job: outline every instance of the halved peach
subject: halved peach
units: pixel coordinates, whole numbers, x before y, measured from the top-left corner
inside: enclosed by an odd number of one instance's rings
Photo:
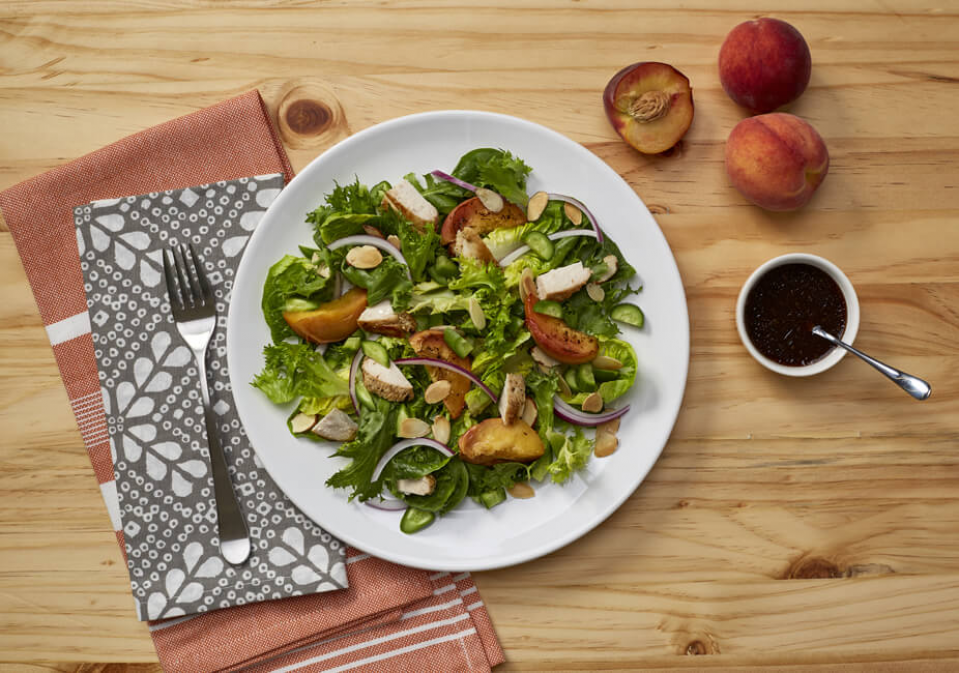
[[[530,462],[544,455],[545,448],[539,435],[524,420],[516,420],[507,426],[499,417],[485,420],[471,427],[458,440],[460,456],[464,462],[480,465],[490,465],[502,462]]]
[[[471,360],[457,355],[445,341],[442,329],[430,329],[415,333],[409,339],[410,346],[421,357],[433,358],[446,361],[471,371]],[[461,415],[465,405],[465,396],[472,386],[470,380],[463,376],[437,367],[427,366],[427,371],[432,381],[448,380],[451,385],[450,392],[444,399],[444,403],[452,418],[456,419]]]
[[[484,235],[496,229],[503,228],[512,228],[526,223],[526,216],[523,210],[511,202],[504,202],[504,207],[498,212],[491,211],[485,207],[478,197],[473,197],[461,203],[448,214],[443,223],[441,230],[441,242],[445,245],[453,243],[459,230],[468,227],[474,230],[478,235]]]
[[[360,288],[353,288],[340,297],[324,304],[316,309],[307,311],[283,312],[283,317],[295,334],[311,342],[320,344],[337,342],[347,338],[358,328],[358,318],[367,307],[367,290]]]
[[[623,68],[608,82],[603,95],[603,102],[608,119],[616,131],[630,146],[643,153],[650,154],[661,153],[675,146],[688,130],[693,120],[694,110],[692,92],[688,78],[668,64],[655,62],[641,62]]]
[[[568,364],[580,364],[591,361],[599,354],[599,343],[596,338],[571,328],[561,319],[537,312],[533,308],[539,299],[533,288],[526,291],[524,304],[527,329],[540,349],[556,360]]]

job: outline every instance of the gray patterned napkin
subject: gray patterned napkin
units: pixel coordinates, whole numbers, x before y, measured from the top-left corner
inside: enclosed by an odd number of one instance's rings
[[[283,187],[283,177],[276,174],[96,202],[74,209],[77,236],[96,357],[107,416],[132,589],[140,620],[174,617],[249,603],[346,588],[345,546],[306,518],[273,483],[252,449],[236,412],[226,365],[226,316],[234,275],[246,243],[267,208]],[[219,322],[208,352],[209,385],[234,488],[247,519],[252,545],[251,557],[244,565],[233,567],[219,556],[214,496],[197,369],[192,354],[182,342],[171,317],[160,252],[175,243],[192,243],[203,259],[215,296]]]

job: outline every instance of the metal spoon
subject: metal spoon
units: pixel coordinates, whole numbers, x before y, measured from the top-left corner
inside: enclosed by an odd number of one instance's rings
[[[919,378],[898,370],[867,355],[822,329],[818,324],[812,330],[813,334],[822,338],[837,346],[841,347],[857,356],[872,366],[894,382],[914,398],[921,401],[927,399],[931,394],[931,388],[930,384]]]

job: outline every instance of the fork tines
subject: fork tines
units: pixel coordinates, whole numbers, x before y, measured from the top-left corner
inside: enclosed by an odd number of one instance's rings
[[[202,262],[191,243],[185,248],[180,245],[173,246],[162,253],[164,269],[168,292],[173,305],[174,299],[181,309],[205,306],[208,301],[212,301],[212,292],[204,271]]]

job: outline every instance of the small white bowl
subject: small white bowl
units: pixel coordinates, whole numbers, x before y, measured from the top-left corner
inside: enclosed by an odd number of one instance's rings
[[[849,344],[853,343],[858,331],[860,319],[860,309],[857,295],[852,284],[843,272],[834,264],[819,256],[803,253],[790,253],[769,260],[756,269],[742,287],[738,298],[736,310],[736,322],[740,338],[749,353],[761,364],[774,372],[788,376],[799,377],[811,376],[829,369],[845,356],[846,350],[835,346],[818,360],[807,365],[799,366],[789,366],[780,364],[762,355],[750,340],[745,327],[744,312],[747,296],[760,277],[775,267],[793,263],[805,263],[816,267],[827,273],[838,285],[844,296],[847,309],[846,325],[843,334],[836,336]]]

